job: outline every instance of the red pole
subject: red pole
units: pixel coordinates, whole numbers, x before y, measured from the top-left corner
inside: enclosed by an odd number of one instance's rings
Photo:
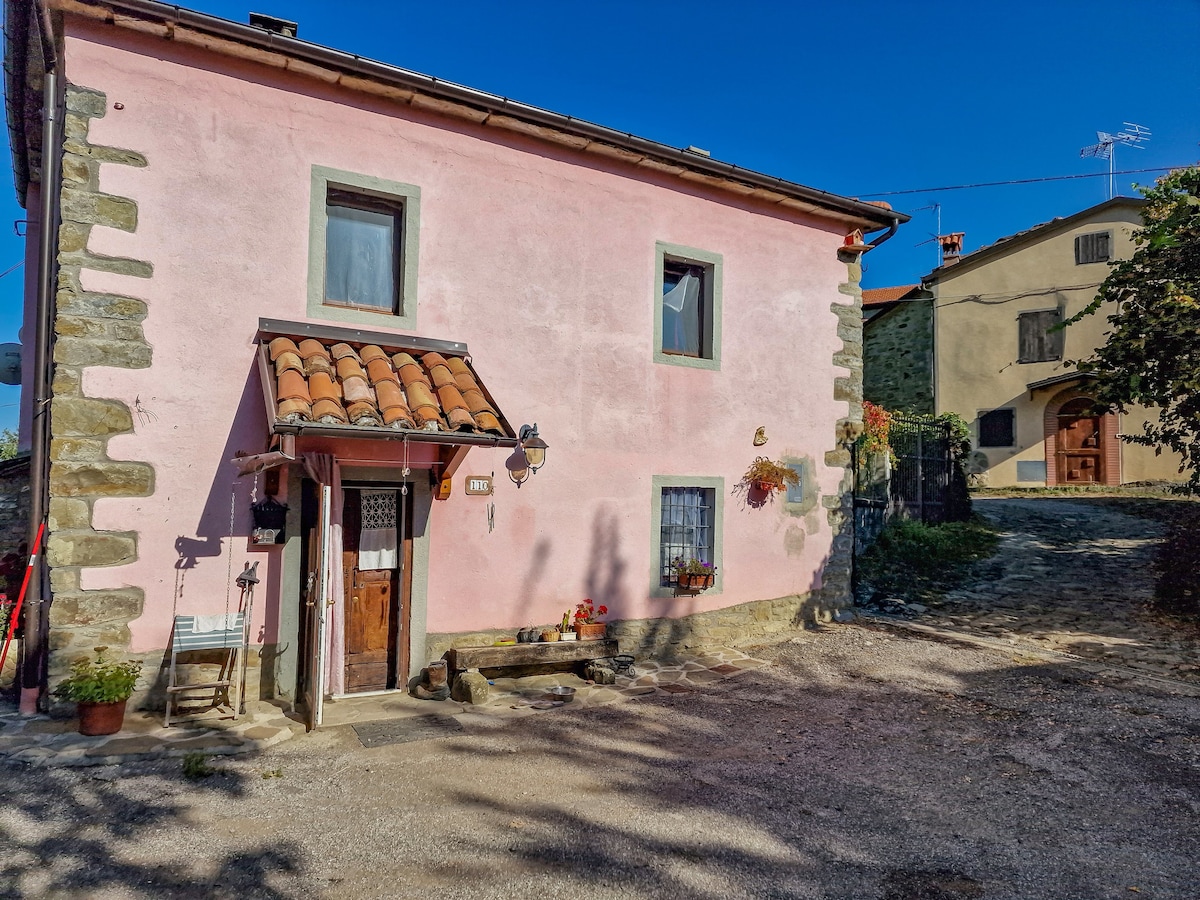
[[[1,672],[8,652],[26,593],[30,578],[35,564],[46,524],[42,521],[39,525],[36,537],[16,604],[11,611],[9,624],[3,647],[0,651],[0,670]]]

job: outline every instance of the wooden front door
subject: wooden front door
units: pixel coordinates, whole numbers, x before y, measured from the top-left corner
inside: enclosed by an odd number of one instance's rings
[[[1105,454],[1102,416],[1090,414],[1093,401],[1085,397],[1072,400],[1063,405],[1058,414],[1057,421],[1058,428],[1056,450],[1057,482],[1061,484],[1105,484]]]
[[[360,544],[363,517],[362,490],[353,488],[344,490],[343,531],[343,581],[345,592],[345,692],[352,693],[393,689],[405,686],[408,669],[408,638],[411,578],[411,532],[399,512],[402,508],[411,509],[411,504],[396,503],[396,520],[397,536],[394,568],[363,568],[362,548]]]

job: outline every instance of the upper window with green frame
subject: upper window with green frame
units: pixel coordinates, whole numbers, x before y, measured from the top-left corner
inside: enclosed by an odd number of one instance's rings
[[[416,326],[416,282],[420,191],[416,186],[314,166],[312,181],[308,313],[310,317],[357,324],[411,328]],[[385,315],[395,321],[380,321]]]
[[[692,248],[659,242],[656,246],[655,325],[654,362],[710,369],[720,369],[720,350],[722,257],[718,254]]]

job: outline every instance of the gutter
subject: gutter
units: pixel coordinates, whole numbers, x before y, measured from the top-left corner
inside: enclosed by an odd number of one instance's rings
[[[37,304],[34,343],[34,377],[31,428],[29,545],[34,567],[29,582],[25,604],[25,625],[19,713],[26,716],[37,713],[46,673],[46,612],[49,605],[42,599],[49,596],[45,555],[35,546],[40,526],[45,521],[48,504],[49,418],[51,341],[59,227],[59,174],[61,170],[61,122],[58,64],[53,27],[45,0],[36,0],[45,71],[42,106],[42,146]]]
[[[511,117],[672,163],[682,168],[768,190],[811,204],[815,213],[822,209],[862,223],[869,232],[888,227],[887,239],[909,216],[871,204],[770,176],[593,123],[422,74],[249,25],[239,23],[154,0],[113,0],[96,6],[111,13],[101,20],[113,23],[112,11],[118,9],[142,16],[161,20],[172,27],[183,26],[291,57],[468,106],[492,115]],[[73,12],[86,14],[73,3]]]

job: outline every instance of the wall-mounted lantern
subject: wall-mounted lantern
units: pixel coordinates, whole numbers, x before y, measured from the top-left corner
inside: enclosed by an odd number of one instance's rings
[[[506,462],[506,466],[510,479],[519,487],[529,476],[544,465],[548,445],[540,438],[536,424],[521,426],[518,436],[520,445]]]

